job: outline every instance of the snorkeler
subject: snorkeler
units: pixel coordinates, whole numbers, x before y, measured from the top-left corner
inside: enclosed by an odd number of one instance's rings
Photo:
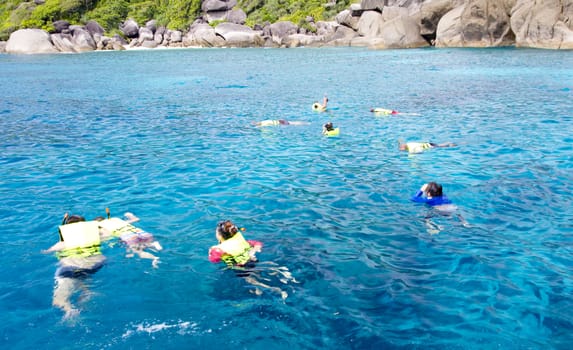
[[[379,108],[372,108],[371,107],[370,112],[374,113],[377,116],[388,116],[392,115],[392,116],[396,115],[411,116],[420,116],[420,114],[418,113],[406,113],[391,109]]]
[[[436,210],[437,213],[444,216],[450,216],[454,214],[456,215],[464,227],[470,227],[469,223],[463,218],[461,214],[457,213],[458,207],[452,203],[452,202],[443,192],[442,185],[435,182],[429,182],[422,186],[411,199],[413,201],[419,203],[424,203]],[[432,234],[439,233],[442,228],[431,221],[431,215],[428,215],[425,219],[428,232]]]
[[[323,125],[322,134],[328,136],[338,136],[340,131],[339,128],[334,128],[333,123],[331,122],[329,122]]]
[[[310,125],[310,123],[309,122],[299,121],[289,121],[282,119],[276,120],[272,120],[268,119],[270,120],[265,120],[258,122],[254,123],[254,125],[258,127],[269,126],[283,126],[290,125],[295,126],[306,125]]]
[[[233,223],[229,220],[218,222],[215,235],[219,244],[209,249],[209,261],[216,263],[223,261],[228,267],[236,271],[239,277],[243,277],[250,284],[256,287],[260,287],[271,290],[280,294],[283,300],[288,297],[288,293],[277,287],[270,286],[257,280],[257,272],[254,268],[257,261],[256,253],[261,252],[263,244],[259,241],[253,240],[246,240],[243,236],[240,231],[245,229],[240,229]],[[279,275],[283,278],[279,278],[281,282],[285,284],[289,281],[298,283],[292,276],[286,267],[278,267],[272,266],[267,268],[270,275]],[[255,289],[256,294],[262,294],[259,290]],[[277,265],[273,263],[270,265]]]
[[[214,263],[217,263],[223,260],[229,267],[238,266],[243,266],[250,262],[257,262],[256,253],[262,251],[262,243],[254,240],[245,240],[238,227],[229,220],[218,223],[216,230],[216,239],[218,240],[219,244],[210,248],[209,251],[209,260]]]
[[[448,143],[439,144],[428,142],[411,142],[403,143],[399,141],[399,151],[407,151],[410,153],[421,153],[425,150],[435,148],[439,148],[454,147],[458,145],[450,142]]]
[[[372,108],[371,107],[370,112],[375,113],[381,115],[393,115],[400,114],[400,112],[396,111],[396,110],[380,108]]]
[[[317,101],[314,102],[312,106],[312,108],[314,111],[321,112],[325,112],[327,109],[328,97],[327,99],[326,93],[323,99],[323,103],[322,104]]]
[[[62,223],[59,227],[59,233],[60,241],[42,253],[48,253],[55,252],[59,260],[58,267],[55,274],[55,285],[52,304],[65,312],[65,318],[69,318],[80,313],[72,304],[70,299],[74,293],[79,290],[87,291],[83,283],[83,279],[96,272],[104,265],[106,258],[102,255],[100,247],[101,243],[101,238],[97,223],[94,221],[86,221],[82,216],[76,215],[69,216],[66,212]]]
[[[128,252],[127,257],[131,257],[136,255],[143,259],[150,259],[154,268],[158,268],[159,258],[146,250],[151,250],[157,252],[163,249],[161,245],[151,233],[146,232],[130,224],[140,219],[130,212],[124,214],[125,220],[117,218],[110,218],[109,209],[105,208],[109,218],[103,220],[99,220],[98,224],[103,237],[107,238],[116,237],[125,245]]]

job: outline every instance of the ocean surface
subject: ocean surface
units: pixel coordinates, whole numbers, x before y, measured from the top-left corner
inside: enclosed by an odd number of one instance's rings
[[[516,49],[424,49],[373,51],[355,48],[325,49],[202,49],[101,52],[70,55],[0,55],[0,242],[3,270],[0,282],[1,348],[11,349],[571,349],[573,339],[573,55],[568,51]],[[124,246],[111,240],[101,246],[108,264],[86,279],[71,301],[80,313],[69,318],[51,304],[57,257],[40,252],[58,241],[58,227],[65,212],[92,218],[104,215],[107,206],[115,217],[131,211],[141,219],[136,226],[154,234],[163,247],[158,269],[148,260],[128,256]],[[246,229],[244,236],[264,242],[253,277],[271,288],[254,286],[251,280],[206,259],[218,221],[229,219]],[[470,226],[466,228],[456,216],[445,216],[409,200],[424,182],[438,181]],[[433,149],[413,155],[398,151],[398,141],[454,142],[457,147]],[[252,123],[267,119],[305,121],[311,124],[256,128]],[[339,137],[323,137],[320,128],[329,120],[342,130]],[[312,112],[311,105],[328,94],[330,110],[325,113]],[[380,117],[369,112],[374,107],[394,109],[405,114]],[[277,288],[289,295],[284,301]]]

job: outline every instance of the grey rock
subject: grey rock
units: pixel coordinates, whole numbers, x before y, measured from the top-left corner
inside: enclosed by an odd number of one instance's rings
[[[154,39],[154,35],[152,31],[152,30],[147,27],[141,27],[139,30],[138,40],[140,44],[144,42],[145,41],[153,41]]]
[[[181,31],[177,30],[173,30],[175,31],[171,31],[170,38],[170,43],[181,43],[182,41],[183,36]]]
[[[471,1],[449,12],[440,20],[436,34],[436,46],[441,47],[485,47],[506,46],[511,45],[515,42],[515,38],[510,26],[510,20],[505,7],[503,1],[483,0],[471,0]]]
[[[23,29],[13,32],[10,36],[5,49],[7,53],[22,54],[31,54],[54,53],[60,52],[54,47],[49,34],[45,31],[40,29]]]
[[[243,25],[231,23],[225,22],[227,23],[221,23],[215,27],[215,30],[216,34],[223,36],[230,32],[237,32],[252,33],[254,32],[250,27]]]
[[[372,44],[369,48],[380,49],[405,48],[416,48],[429,46],[429,43],[421,36],[418,24],[416,23],[414,19],[404,16],[405,17],[398,17],[383,24],[381,29],[381,33],[379,37],[382,41],[376,44]]]
[[[358,16],[353,16],[351,11],[347,9],[342,11],[335,17],[335,21],[340,24],[353,29],[356,30],[358,29],[358,22],[360,17]]]
[[[350,41],[354,38],[358,36],[358,33],[354,30],[346,26],[341,25],[337,27],[335,32],[326,39],[328,41],[335,41],[340,42],[345,41],[347,44],[343,46],[345,46],[349,45]],[[339,46],[341,45],[336,45]]]
[[[183,43],[186,46],[212,47],[216,47],[224,45],[224,39],[216,34],[214,28],[207,24],[195,24],[191,26],[189,31],[184,38]]]
[[[148,48],[156,48],[158,45],[156,41],[154,40],[146,40],[141,43],[141,47]]]
[[[161,45],[163,43],[164,39],[164,35],[162,33],[158,33],[156,32],[153,40],[159,45]]]
[[[339,25],[337,22],[333,21],[318,21],[316,24],[316,34],[320,36],[329,36],[334,34],[336,30],[336,29]]]
[[[155,34],[157,29],[157,21],[155,20],[151,20],[147,22],[146,21],[145,27],[152,31],[151,32]]]
[[[362,0],[360,4],[361,5],[361,9],[365,11],[372,10],[376,11],[376,10],[381,12],[383,9],[385,5],[385,1],[383,0]]]
[[[128,19],[120,25],[120,29],[125,36],[129,38],[135,38],[138,36],[139,32],[139,27],[136,21],[132,19]]]
[[[383,18],[381,13],[374,11],[367,11],[362,14],[358,23],[358,33],[362,36],[373,38],[374,37],[378,37],[381,31],[381,28],[384,22]]]
[[[438,24],[441,18],[446,14],[455,8],[453,1],[449,0],[434,0],[436,1],[425,2],[421,5],[420,10],[416,13],[414,15],[420,26],[420,31],[422,35],[433,35],[436,33]]]
[[[85,28],[90,34],[90,35],[94,36],[96,34],[103,35],[105,32],[104,28],[97,22],[93,20],[91,20],[86,23]]]
[[[69,29],[70,23],[67,21],[63,20],[53,21],[54,31],[56,33],[61,33]]]
[[[74,50],[78,52],[91,51],[95,50],[97,46],[95,41],[88,31],[80,27],[81,28],[74,28],[73,33],[72,39],[72,43],[74,46]]]
[[[511,26],[516,38],[516,46],[521,47],[528,47],[550,49],[573,49],[573,0],[547,0],[531,2],[531,1],[518,0],[511,11]]]
[[[229,9],[228,4],[226,1],[218,0],[204,0],[201,7],[202,11],[206,12],[217,11],[225,11]]]
[[[275,23],[274,23],[269,26],[270,35],[272,38],[272,40],[281,45],[282,39],[290,35],[297,34],[298,32],[298,26],[293,23],[289,21],[280,21]]]
[[[313,47],[320,46],[323,42],[323,38],[315,35],[297,34],[293,34],[283,38],[282,42],[285,47]]]
[[[72,41],[72,35],[70,34],[55,33],[50,35],[50,37],[55,48],[60,52],[69,53],[73,53],[77,52],[74,47],[74,45]]]
[[[235,10],[231,10],[227,15],[227,21],[237,24],[245,24],[247,17],[247,16],[243,10],[239,9]]]

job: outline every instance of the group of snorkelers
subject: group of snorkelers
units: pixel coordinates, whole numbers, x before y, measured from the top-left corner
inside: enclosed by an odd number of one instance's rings
[[[71,215],[65,214],[62,222],[58,229],[59,233],[59,241],[42,253],[56,253],[58,260],[58,267],[55,274],[55,285],[52,302],[54,306],[61,308],[65,313],[65,318],[70,318],[80,312],[72,304],[71,299],[74,293],[79,290],[86,290],[82,279],[100,270],[105,263],[106,258],[102,253],[101,246],[103,242],[116,238],[125,246],[128,258],[136,255],[144,259],[151,259],[153,268],[158,268],[159,258],[153,254],[149,250],[156,252],[162,250],[161,244],[155,239],[153,235],[130,224],[140,220],[131,213],[124,213],[124,219],[109,216],[109,209],[106,209],[108,218],[98,217],[93,220],[87,221],[82,215]]]
[[[79,215],[65,215],[62,223],[59,227],[59,242],[43,252],[48,253],[55,251],[60,263],[55,274],[55,285],[53,297],[53,305],[62,309],[68,318],[78,313],[70,301],[74,292],[83,288],[81,279],[98,271],[104,264],[106,259],[101,250],[102,242],[116,238],[126,247],[129,257],[136,255],[145,259],[151,259],[154,269],[158,266],[159,258],[149,251],[157,252],[163,249],[153,235],[130,224],[140,220],[132,213],[125,213],[123,219],[110,217],[109,209],[106,209],[107,218],[99,217],[90,221]],[[246,239],[241,232],[244,228],[239,228],[230,220],[218,222],[215,233],[218,244],[210,248],[208,254],[209,261],[216,263],[223,262],[229,268],[234,270],[249,283],[254,286],[264,288],[279,293],[284,300],[289,295],[281,289],[261,282],[254,264],[259,262],[255,254],[262,251],[263,244],[259,241]],[[434,181],[423,185],[411,199],[411,201],[428,205],[441,215],[449,216],[456,215],[465,227],[469,225],[457,212],[457,208],[443,192],[442,186]],[[419,153],[429,149],[443,147],[455,147],[453,143],[438,144],[430,142],[399,142],[399,150],[411,153]],[[286,268],[272,263],[266,263],[267,270],[278,276],[282,283],[297,282]],[[258,126],[297,125],[308,125],[308,122],[286,121],[287,120],[267,120],[255,124]],[[337,136],[339,131],[330,121],[323,125],[322,134],[329,136]],[[432,222],[430,215],[425,218],[426,226],[431,234],[438,233],[442,228]],[[313,103],[313,110],[323,112],[327,110],[328,99],[325,94],[322,104],[317,102]],[[396,110],[378,109],[371,109],[371,112],[391,115],[400,114]],[[260,290],[256,288],[254,293],[261,294]]]

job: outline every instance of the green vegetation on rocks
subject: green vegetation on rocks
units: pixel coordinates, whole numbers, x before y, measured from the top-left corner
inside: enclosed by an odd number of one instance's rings
[[[74,24],[84,24],[90,20],[95,20],[109,33],[117,32],[119,25],[128,18],[132,18],[141,25],[152,19],[156,20],[159,25],[165,26],[169,29],[187,30],[190,24],[201,15],[201,0],[42,0],[31,1],[19,0],[5,0],[0,3],[0,40],[6,40],[13,31],[24,28],[39,28],[49,31],[53,30],[53,21],[64,20]],[[237,8],[242,9],[247,15],[247,25],[263,24],[266,22],[273,23],[277,21],[290,21],[305,28],[307,16],[311,16],[315,21],[332,19],[336,14],[349,6],[354,1],[346,0],[331,2],[327,0],[238,0]]]

